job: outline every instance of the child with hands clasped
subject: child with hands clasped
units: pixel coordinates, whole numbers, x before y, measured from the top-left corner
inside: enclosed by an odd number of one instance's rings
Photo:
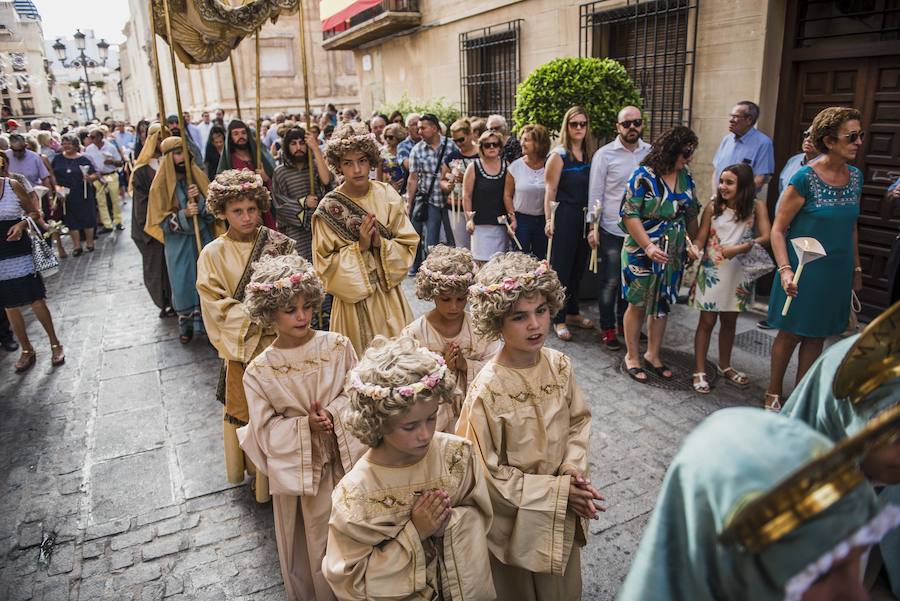
[[[574,378],[568,356],[544,346],[552,317],[564,303],[563,287],[548,264],[524,253],[505,253],[492,258],[479,272],[469,292],[475,331],[486,338],[501,338],[504,344],[498,354],[484,366],[471,385],[457,425],[457,433],[472,441],[486,466],[494,518],[488,538],[494,583],[499,598],[513,601],[576,600],[581,598],[580,548],[586,544],[587,526],[583,519],[596,519],[603,508],[596,503],[604,499],[588,480],[588,456],[591,413]]]
[[[435,306],[431,311],[415,320],[404,329],[403,333],[411,336],[428,349],[442,355],[446,363],[455,374],[458,388],[461,392],[460,400],[464,397],[469,385],[486,362],[497,353],[501,345],[499,340],[488,340],[475,333],[471,316],[466,309],[468,288],[474,281],[475,266],[471,253],[466,249],[440,245],[433,248],[416,275],[416,295],[419,299],[433,301]],[[460,408],[459,403],[443,404],[439,410],[437,427],[439,431],[454,431]]]
[[[696,243],[703,250],[695,282],[691,290],[690,303],[701,312],[695,336],[695,372],[693,376],[693,389],[700,394],[708,394],[710,390],[706,372],[706,360],[712,332],[718,319],[720,323],[717,372],[730,384],[743,388],[749,385],[749,377],[730,366],[738,314],[745,310],[751,297],[753,281],[745,275],[743,266],[738,257],[751,251],[755,245],[768,245],[771,227],[765,202],[756,199],[756,187],[752,169],[746,164],[740,163],[728,166],[721,172],[717,194],[703,210]]]
[[[356,363],[355,351],[346,336],[310,329],[312,317],[324,298],[322,286],[311,264],[299,255],[267,256],[252,265],[253,275],[247,287],[244,306],[254,322],[263,327],[275,326],[278,338],[247,365],[243,379],[250,419],[248,425],[237,430],[241,446],[259,470],[268,475],[273,501],[277,546],[287,597],[291,601],[314,599],[321,601],[335,598],[322,573],[322,565],[327,539],[327,523],[331,510],[331,493],[337,483],[366,448],[345,429],[344,414],[348,399],[343,389],[344,377]]]
[[[470,442],[453,435],[435,431],[439,405],[451,402],[456,392],[455,377],[441,356],[422,347],[408,335],[390,339],[378,336],[346,380],[350,403],[347,420],[351,432],[370,448],[335,488],[323,571],[339,600],[456,600],[489,601],[495,598],[490,569],[487,535],[491,521],[491,504],[481,467]]]

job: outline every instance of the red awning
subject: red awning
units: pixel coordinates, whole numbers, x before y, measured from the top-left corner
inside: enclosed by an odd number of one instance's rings
[[[320,8],[320,17],[322,24],[322,30],[327,31],[347,22],[352,17],[368,9],[381,3],[381,0],[354,0],[348,3],[345,1],[333,1],[329,2],[326,0],[321,3]]]

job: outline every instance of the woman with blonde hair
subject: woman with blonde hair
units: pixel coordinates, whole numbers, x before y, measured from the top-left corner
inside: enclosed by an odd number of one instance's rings
[[[401,124],[392,122],[386,126],[383,132],[384,145],[381,150],[381,159],[376,168],[376,180],[391,184],[401,195],[405,194],[408,174],[402,165],[402,161],[398,156],[398,144],[407,137],[407,129]]]
[[[500,133],[488,130],[481,134],[478,140],[478,145],[480,158],[472,162],[466,169],[463,179],[463,204],[467,219],[466,229],[471,236],[471,248],[474,259],[481,265],[497,253],[506,251],[510,242],[507,226],[502,223],[504,217],[511,231],[515,233],[516,221],[511,199],[504,198],[504,188],[507,170],[507,165],[501,157],[504,141]]]
[[[558,146],[551,151],[545,167],[544,215],[546,220],[545,232],[548,237],[554,239],[555,247],[551,247],[551,263],[566,291],[566,299],[563,307],[553,319],[554,329],[560,340],[568,341],[573,338],[568,326],[591,330],[595,323],[581,315],[578,300],[581,280],[586,267],[589,254],[585,228],[591,160],[596,148],[592,135],[589,117],[585,109],[579,106],[574,106],[565,113],[560,130]],[[553,203],[557,203],[554,213]]]

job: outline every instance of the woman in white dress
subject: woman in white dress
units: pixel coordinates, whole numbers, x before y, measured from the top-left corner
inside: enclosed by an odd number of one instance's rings
[[[754,244],[768,245],[770,230],[770,223],[765,203],[755,199],[756,189],[751,168],[745,164],[736,164],[725,168],[721,173],[716,198],[704,208],[695,246],[703,249],[696,280],[691,291],[691,304],[702,312],[695,335],[695,372],[693,376],[693,389],[700,394],[708,394],[710,390],[705,371],[706,358],[712,333],[718,318],[720,322],[718,372],[725,377],[727,382],[739,387],[746,387],[749,382],[747,375],[734,369],[730,364],[738,314],[745,309],[751,295],[752,283],[745,278],[742,265],[736,256],[750,252]]]

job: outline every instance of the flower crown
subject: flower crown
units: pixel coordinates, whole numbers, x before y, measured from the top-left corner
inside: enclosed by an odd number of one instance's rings
[[[248,173],[252,173],[251,179],[247,179],[234,184],[222,184],[217,179],[210,182],[209,187],[210,191],[214,191],[221,194],[223,193],[236,192],[238,193],[250,191],[263,187],[264,185],[262,178],[257,174],[245,169]]]
[[[368,133],[364,134],[358,134],[349,136],[345,138],[340,138],[337,142],[344,146],[348,146],[352,144],[367,140],[371,140],[377,142],[377,139],[374,133]]]
[[[396,396],[407,398],[411,397],[425,390],[432,390],[444,379],[447,369],[443,357],[426,349],[422,349],[439,363],[438,369],[426,375],[416,383],[391,388],[363,382],[357,373],[353,372],[349,380],[349,389],[354,390],[363,395],[375,400],[380,400]]]
[[[547,272],[550,268],[547,260],[542,260],[534,271],[514,277],[504,277],[501,281],[487,285],[479,284],[474,284],[468,288],[471,292],[491,293],[500,290],[507,291],[511,291],[520,287],[524,284],[532,281]]]
[[[462,274],[445,274],[428,269],[424,264],[419,269],[419,271],[429,278],[440,281],[448,282],[452,284],[467,284],[472,281],[473,275],[471,272]]]
[[[301,282],[313,279],[316,275],[312,268],[302,272],[298,272],[284,278],[279,279],[271,283],[252,282],[247,285],[246,290],[253,292],[268,292],[274,290],[281,290],[287,288],[292,288],[300,284]]]

